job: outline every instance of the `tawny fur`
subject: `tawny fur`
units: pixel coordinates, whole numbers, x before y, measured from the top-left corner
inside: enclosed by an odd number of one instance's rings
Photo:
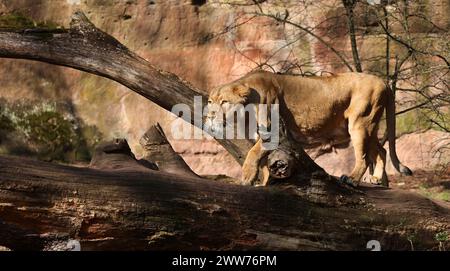
[[[351,139],[355,152],[355,165],[353,171],[346,178],[357,186],[370,163],[376,167],[370,177],[374,181],[388,186],[385,169],[386,159],[386,152],[379,142],[377,136],[378,127],[382,114],[386,108],[389,147],[391,159],[395,168],[400,172],[406,174],[411,174],[410,170],[399,162],[395,149],[395,108],[394,97],[382,79],[372,75],[361,73],[345,73],[324,77],[306,77],[276,74],[263,71],[251,73],[233,82],[212,90],[209,99],[209,104],[222,105],[226,115],[226,110],[231,107],[222,104],[252,103],[259,104],[269,104],[280,103],[280,115],[283,119],[287,129],[294,139],[308,147],[313,147],[326,144],[333,146],[348,143]],[[258,140],[252,149],[248,153],[243,166],[242,181],[246,184],[253,183],[258,175],[259,162],[268,153],[261,147],[261,140]]]

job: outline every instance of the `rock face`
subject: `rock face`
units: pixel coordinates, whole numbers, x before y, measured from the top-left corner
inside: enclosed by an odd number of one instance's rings
[[[418,169],[427,170],[435,170],[445,166],[448,167],[450,164],[450,152],[448,149],[450,142],[450,136],[448,133],[431,130],[423,132],[417,132],[404,135],[398,138],[396,142],[397,153],[401,162],[409,167],[413,172]],[[351,172],[354,164],[354,160],[353,147],[343,149],[339,149],[334,152],[325,154],[317,158],[316,162],[325,169],[330,174],[337,176]],[[387,156],[387,164],[386,169],[388,174],[398,174],[391,164],[388,151]],[[389,150],[387,142],[384,146],[384,149]]]
[[[336,56],[310,36],[296,35],[300,42],[292,43],[292,38],[285,35],[286,31],[294,31],[287,26],[275,23],[266,18],[254,18],[241,26],[235,27],[237,22],[242,22],[250,17],[244,14],[248,7],[219,4],[214,1],[154,1],[140,0],[122,1],[66,0],[14,1],[0,0],[0,14],[14,14],[50,25],[68,26],[71,14],[78,9],[84,11],[92,22],[140,55],[161,68],[172,72],[189,81],[198,88],[207,90],[240,77],[266,61],[281,71],[286,60],[293,62],[308,62],[304,69],[325,68],[334,72],[345,71],[345,67],[335,64]],[[199,174],[224,174],[238,178],[241,168],[218,144],[210,140],[174,140],[169,133],[174,116],[145,99],[110,80],[66,68],[28,61],[0,59],[0,96],[12,103],[25,99],[33,103],[39,101],[63,101],[71,106],[70,114],[99,131],[105,140],[116,138],[126,138],[133,152],[139,158],[144,152],[138,141],[149,127],[157,122],[161,124],[176,151],[180,153],[192,169]],[[342,53],[350,55],[348,38],[342,28],[345,24],[341,15],[339,20],[317,30],[322,35],[328,35],[336,45],[348,48]],[[320,158],[325,169],[352,167],[351,149],[341,154],[342,159]],[[308,25],[325,16],[343,13],[337,6],[329,5],[327,11],[313,6],[308,16],[303,22]],[[375,37],[366,40],[361,52],[363,56],[371,56],[373,49],[380,46]],[[449,24],[449,15],[432,8],[429,15],[438,18],[439,26],[446,28]],[[399,142],[399,157],[412,156],[403,151]],[[447,1],[441,0],[439,6],[448,7]],[[284,12],[282,5],[277,11]],[[331,4],[337,1],[328,0]]]

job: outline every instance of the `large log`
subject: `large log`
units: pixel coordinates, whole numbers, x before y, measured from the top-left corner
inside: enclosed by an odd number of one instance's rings
[[[72,167],[46,163],[18,157],[0,157],[0,250],[67,250],[75,247],[84,250],[123,250],[264,249],[304,250],[365,249],[364,243],[371,239],[379,240],[385,249],[404,249],[409,247],[403,235],[411,229],[415,232],[423,230],[426,234],[419,240],[425,248],[432,248],[432,235],[417,217],[426,221],[428,225],[443,225],[441,231],[449,227],[449,208],[443,208],[425,199],[372,187],[364,193],[356,190],[345,189],[322,170],[305,176],[304,172],[293,171],[293,177],[271,187],[245,187],[199,178],[177,157],[159,126],[153,126],[143,137],[143,144],[147,151],[145,159],[137,160],[124,139],[118,139],[100,144],[97,148],[89,168]],[[372,210],[379,200],[383,201],[380,206],[394,206],[383,210]],[[406,215],[409,219],[407,224],[402,220]],[[280,146],[287,147],[285,140]]]
[[[15,250],[44,250],[65,249],[71,239],[81,242],[81,250],[189,250],[270,249],[293,250],[365,250],[367,242],[372,239],[380,241],[383,250],[394,249],[404,250],[412,248],[407,236],[414,235],[414,249],[438,249],[434,234],[450,228],[449,209],[441,207],[421,197],[379,188],[366,188],[367,197],[359,193],[350,193],[344,198],[340,198],[340,207],[329,207],[311,202],[298,193],[297,187],[247,187],[152,171],[108,171],[59,165],[22,158],[0,156],[0,246]]]

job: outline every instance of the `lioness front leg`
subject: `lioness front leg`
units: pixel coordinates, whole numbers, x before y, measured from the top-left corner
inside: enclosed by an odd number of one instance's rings
[[[264,150],[261,139],[259,139],[255,145],[251,148],[247,155],[242,168],[242,174],[241,183],[244,185],[250,185],[254,184],[257,178],[258,178],[259,164],[262,158],[267,154],[267,150]]]

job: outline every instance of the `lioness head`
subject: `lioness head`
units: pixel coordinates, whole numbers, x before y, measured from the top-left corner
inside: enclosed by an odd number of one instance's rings
[[[246,105],[248,96],[250,92],[249,87],[243,84],[234,82],[230,84],[215,88],[210,93],[206,110],[207,110],[205,122],[205,128],[210,129],[213,133],[217,132],[222,131],[225,125],[225,120],[233,118],[232,114],[236,112],[238,107]]]

